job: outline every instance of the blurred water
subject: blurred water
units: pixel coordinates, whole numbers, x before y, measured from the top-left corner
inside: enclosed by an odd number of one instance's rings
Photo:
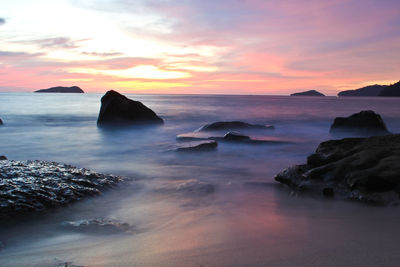
[[[51,213],[0,229],[0,241],[7,245],[0,252],[0,266],[57,266],[57,261],[72,261],[76,264],[95,266],[230,266],[234,265],[303,266],[319,265],[323,266],[354,265],[366,266],[389,265],[399,260],[392,236],[400,234],[397,225],[400,219],[397,208],[373,208],[351,203],[298,198],[292,196],[273,181],[273,176],[287,166],[305,161],[305,157],[314,151],[319,142],[332,138],[329,134],[329,127],[336,116],[347,116],[360,111],[372,109],[382,116],[390,131],[400,133],[400,98],[287,97],[283,96],[226,96],[126,95],[133,99],[141,101],[166,120],[163,126],[107,130],[97,128],[96,121],[100,106],[101,94],[56,94],[6,93],[0,95],[0,117],[5,125],[0,128],[0,154],[16,160],[39,159],[62,162],[103,172],[130,176],[137,180],[106,194]],[[241,120],[252,123],[271,124],[277,128],[273,131],[242,131],[252,136],[270,136],[297,139],[297,143],[282,145],[250,145],[221,143],[215,152],[184,154],[165,152],[176,144],[175,135],[192,131],[208,123],[224,120]],[[57,227],[65,219],[78,219],[109,216],[117,218],[136,226],[139,230],[137,234],[130,236],[89,236],[64,232]],[[189,180],[194,180],[215,185],[216,191],[211,194],[176,194],[172,191],[162,190]]]

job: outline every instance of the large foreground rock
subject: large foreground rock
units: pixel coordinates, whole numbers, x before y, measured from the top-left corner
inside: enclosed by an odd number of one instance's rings
[[[197,132],[210,131],[220,131],[240,129],[266,129],[270,130],[274,129],[274,127],[270,125],[252,124],[240,121],[223,121],[219,122],[215,122],[210,124],[208,124],[196,130]]]
[[[101,126],[106,125],[121,125],[144,124],[162,124],[163,120],[155,114],[156,113],[138,101],[131,100],[115,91],[109,90],[101,99],[101,107],[100,112],[98,118],[97,124]]]
[[[98,195],[102,191],[115,185],[123,179],[117,176],[100,174],[86,169],[78,168],[68,165],[53,162],[39,161],[24,161],[2,160],[0,162],[0,219],[8,218],[30,212],[41,211],[48,209],[66,205],[88,196]]]
[[[46,89],[41,89],[33,92],[38,93],[84,93],[84,91],[80,88],[78,86],[66,87],[59,86],[57,87],[53,87]]]
[[[370,203],[381,204],[391,204],[396,205],[400,204],[400,134],[395,135],[379,136],[367,138],[348,138],[340,140],[333,140],[321,143],[314,154],[308,157],[306,165],[297,165],[284,170],[275,177],[275,180],[287,185],[296,191],[320,195],[333,196],[338,198],[362,201]]]
[[[362,111],[358,113],[352,115],[348,117],[339,117],[335,118],[334,122],[331,126],[330,131],[333,134],[339,134],[339,135],[348,133],[362,136],[366,136],[383,135],[390,134],[384,122],[379,114],[377,114],[373,111],[369,110],[370,111]]]

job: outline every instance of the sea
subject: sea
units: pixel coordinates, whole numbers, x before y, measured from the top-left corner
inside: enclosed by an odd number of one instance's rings
[[[42,160],[59,162],[104,173],[130,177],[127,181],[99,196],[88,198],[71,205],[8,223],[0,222],[0,266],[399,266],[398,239],[400,235],[400,211],[398,207],[378,207],[352,202],[297,195],[275,181],[273,176],[291,165],[305,163],[307,156],[314,152],[320,142],[335,138],[328,131],[335,117],[348,116],[363,110],[373,110],[380,114],[391,132],[400,134],[400,98],[346,97],[301,97],[246,95],[144,95],[126,94],[129,98],[140,101],[153,110],[166,122],[162,125],[107,129],[97,127],[96,123],[102,94],[70,94],[0,93],[0,117],[4,123],[0,128],[0,154],[12,160]],[[177,134],[188,133],[212,122],[233,120],[274,126],[275,130],[240,130],[251,137],[290,141],[277,144],[255,144],[220,142],[215,151],[188,153],[179,153],[172,151],[181,142],[176,139]],[[93,218],[110,218],[127,223],[135,229],[132,233],[109,234],[100,232],[92,233],[67,231],[61,226],[64,221],[83,220]],[[204,190],[204,185],[210,185],[213,190]]]

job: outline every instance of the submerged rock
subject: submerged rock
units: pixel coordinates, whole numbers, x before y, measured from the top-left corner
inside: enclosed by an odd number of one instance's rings
[[[197,141],[187,142],[183,144],[179,145],[180,146],[174,150],[177,152],[190,152],[209,151],[214,150],[217,148],[218,144],[216,141],[212,140],[208,140],[206,141]]]
[[[181,141],[197,141],[206,140],[210,140],[213,138],[209,133],[199,132],[188,132],[190,133],[186,133],[180,134],[176,136],[176,140]]]
[[[100,234],[107,234],[128,233],[133,233],[135,228],[127,223],[122,222],[118,220],[114,219],[94,218],[96,219],[87,219],[72,221],[66,221],[61,224],[62,227],[69,230],[87,233]]]
[[[215,186],[209,183],[203,182],[196,179],[188,179],[190,180],[180,181],[176,181],[170,182],[166,184],[161,188],[157,189],[158,192],[171,194],[173,193],[182,195],[187,196],[202,196],[210,194],[215,192]]]
[[[43,211],[47,209],[54,208],[66,205],[88,196],[98,195],[102,191],[115,185],[124,179],[117,176],[100,174],[89,170],[55,162],[37,161],[24,161],[2,160],[0,163],[0,218],[8,218],[30,212]]]
[[[101,126],[108,125],[121,125],[144,124],[162,124],[164,120],[157,116],[156,113],[138,101],[131,100],[115,91],[109,90],[101,99],[101,107],[97,122],[97,124]]]
[[[333,134],[340,134],[351,133],[363,136],[383,135],[390,134],[385,124],[380,115],[375,113],[374,111],[369,110],[367,111],[362,111],[358,113],[352,115],[348,117],[336,117],[329,131]]]
[[[275,177],[275,180],[287,185],[291,188],[298,192],[306,192],[315,194],[379,204],[391,204],[396,205],[400,204],[400,154],[400,134],[395,135],[377,136],[366,138],[348,138],[340,140],[333,140],[324,142],[320,144],[315,153],[308,157],[306,164],[293,166],[284,170]]]
[[[325,96],[325,95],[315,90],[308,90],[310,91],[305,91],[291,94],[290,96]]]
[[[227,121],[223,122],[216,122],[209,124],[206,125],[196,130],[197,132],[208,131],[218,131],[225,130],[244,129],[267,129],[271,130],[275,128],[274,127],[270,125],[250,124],[245,122],[237,121]]]
[[[84,91],[80,88],[78,86],[66,87],[59,86],[57,87],[53,87],[46,89],[41,89],[33,92],[38,93],[84,93]]]

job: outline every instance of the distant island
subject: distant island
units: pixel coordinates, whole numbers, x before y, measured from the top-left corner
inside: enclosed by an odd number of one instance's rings
[[[357,89],[351,90],[347,90],[339,92],[338,95],[339,97],[364,96],[378,96],[382,91],[384,89],[389,86],[385,85],[379,85],[375,84],[377,85],[372,85],[364,87]]]
[[[378,96],[389,97],[400,97],[400,81],[396,83],[386,87],[380,92]]]
[[[84,93],[84,91],[80,88],[78,86],[66,87],[59,86],[57,87],[53,87],[46,89],[41,89],[33,92],[38,93]]]
[[[291,94],[290,96],[325,96],[325,95],[315,90],[310,90],[308,91],[300,92]]]

